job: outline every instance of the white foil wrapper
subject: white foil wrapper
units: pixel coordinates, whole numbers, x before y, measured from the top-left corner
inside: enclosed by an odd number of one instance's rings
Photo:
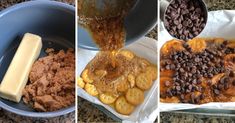
[[[208,20],[207,24],[205,28],[202,32],[198,37],[211,38],[219,37],[227,39],[235,39],[235,11],[233,10],[223,10],[221,11],[215,11],[209,12],[208,16]],[[186,109],[199,108],[218,109],[227,109],[231,110],[231,109],[235,110],[235,102],[218,103],[213,102],[215,103],[210,103],[199,105],[190,104],[174,103],[160,103],[159,105],[160,111],[166,111],[177,110]],[[159,48],[160,49],[165,42],[169,40],[173,39],[163,26],[163,23],[161,23],[160,31],[159,36],[159,40],[158,44]]]
[[[157,81],[155,81],[150,89],[151,90],[145,91],[145,98],[143,103],[135,108],[134,112],[129,116],[120,114],[113,109],[113,108],[108,105],[106,105],[99,101],[99,99],[90,95],[84,90],[79,87],[78,87],[77,91],[78,95],[79,96],[91,102],[102,106],[109,111],[119,118],[123,120],[123,122],[153,122],[156,118],[158,114],[158,89],[158,85]],[[153,39],[144,37],[145,38],[140,39],[140,40],[133,43],[124,48],[124,49],[128,49],[132,51],[138,56],[145,58],[151,62],[157,65],[157,41]],[[97,52],[98,51],[91,51],[82,49],[78,49],[77,56],[77,76],[80,76],[81,73],[89,62],[94,58]]]

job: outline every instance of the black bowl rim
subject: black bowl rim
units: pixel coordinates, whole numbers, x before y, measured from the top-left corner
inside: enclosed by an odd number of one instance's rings
[[[137,40],[142,38],[140,37],[145,37],[146,33],[147,34],[152,30],[158,25],[158,14],[159,16],[158,12],[155,18],[154,17],[152,24],[151,22],[147,30],[140,35],[139,35],[134,38],[130,40],[126,41],[126,38],[125,40],[125,44],[124,48],[125,47],[136,41],[139,41]],[[98,51],[100,50],[96,44],[96,47],[82,45],[80,44],[76,45],[77,48],[79,48],[87,50]],[[77,30],[79,30],[78,28],[82,28],[85,29],[85,28],[78,24],[77,25],[79,26],[77,26]],[[134,6],[131,10],[133,10],[137,5],[139,1],[140,0],[137,0],[136,4]],[[157,3],[158,5],[158,1],[156,1]],[[76,17],[77,18],[78,18],[77,14]],[[155,40],[157,40],[156,38]]]

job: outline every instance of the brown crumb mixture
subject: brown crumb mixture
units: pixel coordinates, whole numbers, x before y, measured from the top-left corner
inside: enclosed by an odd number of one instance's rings
[[[27,104],[28,104],[32,105],[35,110],[40,111],[53,111],[70,106],[70,105],[74,104],[75,100],[75,55],[73,49],[68,49],[66,53],[64,50],[61,50],[57,53],[55,53],[53,49],[49,49],[46,51],[48,54],[48,56],[41,58],[39,58],[39,60],[35,62],[31,70],[29,77],[30,82],[27,84],[23,92],[23,101]]]

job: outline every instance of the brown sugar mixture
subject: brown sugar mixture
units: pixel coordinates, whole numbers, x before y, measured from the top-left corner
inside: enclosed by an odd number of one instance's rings
[[[85,7],[85,3],[88,1],[82,0],[78,0],[78,11],[79,21],[83,21],[82,26],[83,26],[89,30],[96,44],[99,46],[100,50],[106,51],[110,51],[119,49],[123,47],[126,34],[124,27],[124,19],[134,4],[136,0],[131,0],[121,1],[126,3],[120,8],[120,12],[116,13],[116,15],[109,16],[108,14],[103,14],[107,16],[101,18],[95,17],[87,19],[84,15],[85,12],[88,17],[90,16],[88,15],[92,15],[96,12],[97,12],[95,7],[96,1],[90,2],[95,5],[92,6],[94,7],[88,8],[82,8]],[[109,11],[113,10],[109,4],[105,4],[105,8],[104,13],[113,13]]]
[[[116,95],[120,91],[119,86],[122,85],[128,85],[126,89],[130,86],[127,79],[128,75],[131,74],[132,76],[136,76],[143,72],[145,72],[147,67],[152,65],[154,69],[155,68],[151,63],[144,59],[136,56],[134,56],[134,54],[129,51],[124,50],[118,52],[114,56],[116,60],[115,67],[113,65],[112,60],[110,60],[110,56],[109,52],[99,52],[96,56],[86,67],[88,71],[87,75],[89,79],[93,80],[93,83],[99,92],[102,93],[108,92]]]
[[[79,20],[83,26],[89,30],[95,42],[99,47],[101,51],[96,57],[96,58],[91,61],[87,67],[89,72],[88,74],[94,80],[94,84],[99,91],[105,92],[109,92],[117,94],[116,84],[123,82],[125,82],[124,77],[131,70],[128,70],[132,67],[137,69],[136,65],[137,65],[136,61],[130,62],[119,56],[115,56],[118,54],[118,50],[124,46],[124,42],[126,35],[124,27],[124,20],[126,16],[137,0],[122,0],[118,1],[126,3],[121,7],[119,12],[112,12],[112,7],[107,3],[104,8],[104,13],[101,13],[106,16],[92,18],[91,15],[95,15],[97,11],[95,6],[97,1],[90,1],[91,5],[91,8],[85,8],[88,1],[84,0],[78,0],[78,12]],[[112,14],[112,16],[108,15],[108,13],[116,13],[116,15]],[[85,15],[88,16],[89,17],[85,17]],[[107,74],[108,76],[103,75]]]
[[[47,50],[48,56],[40,58],[34,64],[31,70],[29,77],[30,82],[27,84],[23,92],[23,101],[27,104],[28,104],[32,105],[35,110],[40,111],[46,112],[47,111],[53,111],[61,109],[69,106],[75,103],[75,55],[73,50],[69,48],[66,52],[63,50],[61,50],[57,53],[55,53],[53,49],[49,49]]]
[[[221,38],[204,39],[200,38],[195,38],[187,42],[176,40],[172,40],[165,43],[161,49],[161,55],[160,92],[161,102],[165,102],[168,103],[172,102],[177,103],[186,103],[201,104],[211,102],[235,102],[235,45],[234,41],[228,41]]]

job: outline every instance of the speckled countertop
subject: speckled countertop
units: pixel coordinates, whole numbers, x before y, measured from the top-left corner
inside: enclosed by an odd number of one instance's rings
[[[9,112],[5,111],[4,110],[0,108],[0,123],[75,123],[75,112],[62,116],[53,118],[46,118],[48,119],[40,118],[33,118],[23,117]],[[0,0],[0,11],[6,8],[15,4],[23,2],[29,0]],[[65,2],[69,4],[74,5],[74,0],[56,0],[58,1]]]
[[[182,114],[167,112],[163,112],[165,113],[160,113],[160,122],[163,123],[235,123],[235,118],[227,117],[212,116],[198,115],[186,114]],[[207,5],[209,11],[220,10],[225,10],[223,9],[231,10],[235,9],[235,0],[204,0]]]

